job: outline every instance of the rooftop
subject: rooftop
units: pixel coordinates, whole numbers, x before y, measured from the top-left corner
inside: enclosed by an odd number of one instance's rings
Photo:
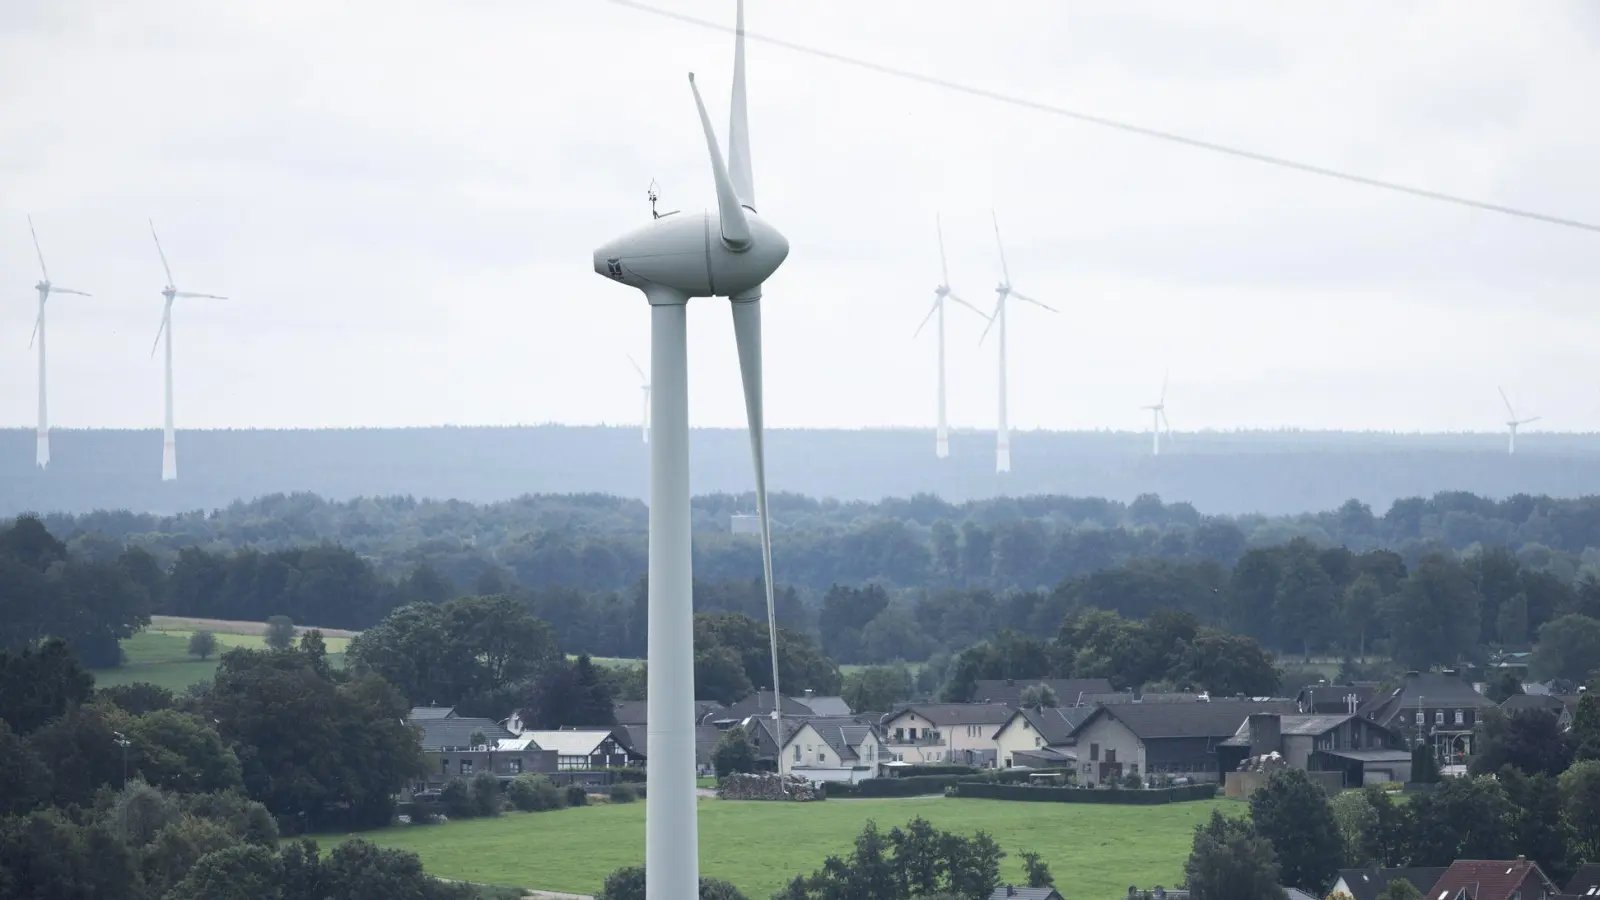
[[[500,740],[515,737],[512,733],[499,723],[485,718],[429,717],[408,720],[411,724],[422,730],[420,741],[423,751],[465,750],[479,745],[472,740],[474,735],[481,732],[486,741],[485,745],[496,745]]]
[[[986,725],[1002,725],[1011,717],[1014,711],[1011,707],[996,703],[935,703],[931,704],[914,704],[890,714],[885,720],[885,726],[908,714],[915,714],[937,726]]]
[[[1341,869],[1338,873],[1354,900],[1374,900],[1393,880],[1400,879],[1409,880],[1416,889],[1425,895],[1446,871],[1445,867],[1387,868],[1370,867],[1355,869]]]
[[[1509,861],[1458,860],[1450,866],[1440,878],[1425,894],[1425,900],[1454,900],[1462,889],[1468,889],[1471,900],[1510,900],[1531,876],[1550,894],[1558,892],[1535,863],[1521,858]]]
[[[1129,704],[1100,707],[1074,729],[1074,735],[1100,717],[1109,717],[1122,723],[1141,740],[1169,738],[1191,738],[1206,737],[1225,739],[1232,737],[1252,713],[1276,713],[1286,716],[1296,714],[1297,706],[1293,700],[1222,700],[1203,702],[1160,704]]]
[[[1111,693],[1114,689],[1106,678],[1085,679],[980,679],[975,682],[975,689],[972,696],[975,701],[1013,706],[1019,705],[1022,692],[1028,688],[1042,684],[1052,688],[1060,705],[1071,706],[1079,705],[1081,694]]]

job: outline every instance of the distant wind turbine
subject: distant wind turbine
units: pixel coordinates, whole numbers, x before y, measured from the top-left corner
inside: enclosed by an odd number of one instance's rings
[[[980,343],[993,326],[998,323],[999,358],[997,448],[996,472],[1010,472],[1010,448],[1007,412],[1007,355],[1006,302],[1011,296],[1053,312],[1058,312],[1053,308],[1012,289],[996,218],[991,210],[1002,269],[1002,281],[996,289],[997,299],[994,313],[980,338]]]
[[[643,394],[643,408],[642,419],[643,443],[649,443],[651,395],[651,385],[648,377],[636,361],[629,354],[628,359],[641,380],[640,388]]]
[[[941,282],[935,290],[933,305],[912,336],[917,336],[933,317],[937,314],[938,347],[936,457],[943,458],[948,457],[948,432],[946,398],[946,367],[944,310],[946,298],[974,311],[987,320],[989,316],[951,291],[949,282],[942,235],[942,225],[936,214],[936,228],[939,243],[941,266]]]
[[[35,285],[39,297],[37,316],[30,342],[30,348],[37,342],[38,352],[38,421],[36,437],[36,465],[41,469],[46,469],[50,460],[47,389],[46,340],[46,304],[51,293],[85,296],[91,296],[85,292],[54,286],[50,280],[30,214],[28,220],[30,231],[41,268],[42,280]]]
[[[165,339],[165,398],[162,467],[162,481],[174,481],[177,475],[173,399],[173,356],[171,316],[174,300],[180,298],[228,299],[221,296],[177,290],[168,264],[151,220],[150,225],[153,237],[168,281],[162,292],[165,299],[164,311],[152,351],[152,357]]]
[[[1141,408],[1152,412],[1152,456],[1159,456],[1160,451],[1161,433],[1164,425],[1169,439],[1171,435],[1170,423],[1167,421],[1164,404],[1168,381],[1167,375],[1164,374],[1160,398],[1157,404],[1145,406]]]
[[[1502,388],[1496,387],[1508,412],[1509,418],[1506,424],[1509,431],[1508,454],[1514,454],[1518,427],[1527,424],[1537,421],[1543,417],[1537,416],[1519,420]]]

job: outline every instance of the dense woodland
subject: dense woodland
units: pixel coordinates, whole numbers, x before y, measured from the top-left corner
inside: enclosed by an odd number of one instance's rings
[[[1383,509],[1397,498],[1461,489],[1501,498],[1521,493],[1569,497],[1600,493],[1600,435],[1525,433],[1511,458],[1502,433],[1424,435],[1285,431],[1179,433],[1163,444],[1161,457],[1151,458],[1147,433],[1013,431],[1013,472],[995,475],[993,432],[961,429],[951,435],[951,457],[935,459],[931,429],[821,430],[768,429],[769,485],[775,490],[855,502],[930,492],[956,501],[1037,494],[1108,497],[1127,503],[1145,492],[1192,503],[1207,514],[1290,514],[1335,507],[1350,497]],[[33,429],[0,429],[0,516],[30,511],[83,512],[105,508],[168,512],[224,506],[237,498],[308,489],[334,499],[396,495],[495,503],[529,493],[602,493],[642,500],[648,492],[648,451],[636,426],[182,431],[178,435],[180,478],[167,484],[160,481],[160,430],[54,430],[49,470],[35,469]],[[747,433],[741,429],[694,429],[691,438],[691,482],[698,493],[746,492],[753,486]],[[1497,429],[1500,419],[1490,396],[1483,427]]]

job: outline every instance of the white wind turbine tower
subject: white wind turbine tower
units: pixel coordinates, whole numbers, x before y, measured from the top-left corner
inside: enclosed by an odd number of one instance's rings
[[[738,5],[727,165],[691,72],[689,77],[710,158],[718,205],[716,212],[666,214],[594,251],[594,271],[642,291],[652,313],[648,602],[648,715],[652,723],[648,764],[651,794],[646,811],[646,895],[649,900],[682,900],[698,896],[698,851],[694,766],[690,487],[689,483],[686,306],[692,297],[729,297],[751,436],[773,668],[774,696],[780,698],[771,557],[771,535],[765,484],[760,309],[762,285],[787,258],[789,246],[783,235],[756,214],[745,93],[743,0]],[[776,734],[782,737],[781,702],[773,710]]]
[[[91,296],[86,292],[54,286],[50,280],[33,224],[29,215],[28,221],[42,273],[42,280],[35,285],[38,295],[38,312],[30,342],[30,348],[36,341],[38,349],[38,421],[36,437],[36,465],[41,469],[47,468],[50,458],[47,389],[46,338],[46,304],[51,293],[84,296]]]
[[[941,459],[948,457],[948,432],[946,400],[945,305],[945,300],[948,299],[970,309],[986,319],[990,318],[976,307],[953,293],[950,289],[942,235],[942,225],[936,215],[936,227],[939,243],[942,281],[935,291],[933,305],[912,336],[917,336],[933,317],[937,315],[938,342],[937,411],[936,456]]]
[[[1517,431],[1519,426],[1537,421],[1543,417],[1537,416],[1519,420],[1503,390],[1497,387],[1510,417],[1506,423],[1509,431],[1508,454],[1514,454],[1515,448]]]
[[[174,481],[177,476],[173,399],[173,353],[171,316],[174,300],[180,298],[227,299],[221,296],[177,290],[168,264],[151,220],[151,231],[168,281],[162,292],[165,300],[164,309],[158,333],[152,348],[152,358],[165,337],[164,349],[165,353],[164,421],[162,467],[162,481]]]
[[[1168,381],[1167,375],[1164,374],[1160,398],[1157,404],[1145,406],[1140,408],[1152,412],[1152,456],[1158,456],[1160,452],[1161,432],[1164,425],[1169,439],[1171,435],[1171,429],[1165,413],[1165,397]]]
[[[635,360],[629,355],[629,361],[641,380],[640,388],[643,394],[643,407],[641,423],[644,443],[649,443],[650,422],[651,388],[649,378]]]
[[[998,229],[997,219],[991,210],[1002,269],[1002,281],[996,289],[997,299],[994,313],[980,338],[980,343],[993,326],[998,323],[999,358],[997,449],[996,471],[1002,473],[1010,471],[1010,448],[1007,406],[1007,299],[1012,297],[1035,305],[1052,312],[1058,312],[1054,308],[1022,294],[1011,287],[1008,270]]]

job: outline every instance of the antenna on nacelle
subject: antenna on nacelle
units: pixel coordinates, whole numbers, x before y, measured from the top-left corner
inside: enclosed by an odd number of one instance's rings
[[[647,194],[651,207],[652,219],[658,219],[678,213],[680,210],[674,210],[663,213],[657,211],[657,204],[659,197],[659,185],[653,178],[647,190]]]

